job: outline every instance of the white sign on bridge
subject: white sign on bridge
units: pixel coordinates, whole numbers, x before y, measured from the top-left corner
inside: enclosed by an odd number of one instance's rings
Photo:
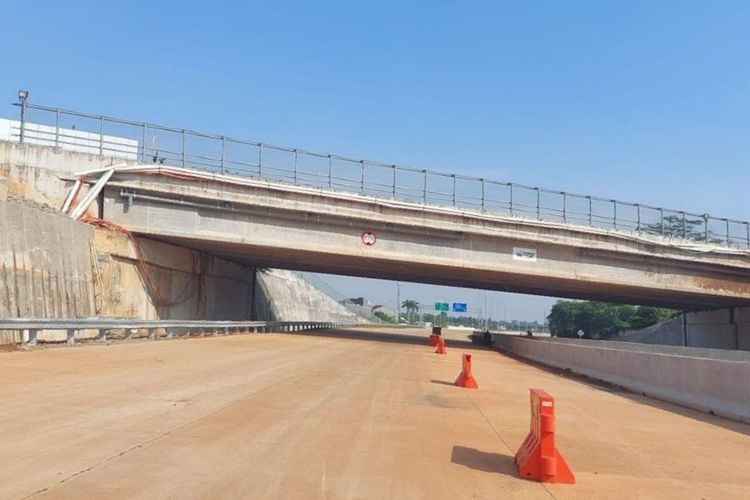
[[[537,249],[529,248],[513,247],[513,259],[518,260],[532,262],[537,262]]]

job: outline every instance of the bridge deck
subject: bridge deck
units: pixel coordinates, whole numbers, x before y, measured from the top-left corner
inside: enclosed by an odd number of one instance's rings
[[[0,354],[0,429],[0,498],[36,496],[62,498],[137,497],[376,498],[721,498],[750,497],[750,427],[560,376],[501,354],[448,342],[449,355],[437,357],[424,343],[425,331],[417,338],[395,332],[335,332],[295,335],[254,335],[51,349]],[[528,431],[528,387],[543,387],[557,397],[559,446],[577,476],[577,485],[546,486],[515,477],[512,455]],[[459,353],[472,349],[480,391],[463,390],[449,385],[459,372]]]

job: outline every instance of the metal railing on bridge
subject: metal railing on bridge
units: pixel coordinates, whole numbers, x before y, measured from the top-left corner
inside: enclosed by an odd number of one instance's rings
[[[18,105],[21,109],[21,120],[8,122],[8,139],[33,144],[46,145],[152,163],[195,168],[218,173],[246,176],[421,204],[454,207],[467,210],[673,238],[689,242],[737,248],[750,248],[750,222],[636,203],[435,171],[286,147],[143,122],[132,121],[28,103],[24,97]]]

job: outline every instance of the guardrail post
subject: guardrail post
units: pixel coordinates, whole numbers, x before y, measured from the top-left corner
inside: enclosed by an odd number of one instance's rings
[[[682,213],[683,227],[683,238],[686,239],[687,237],[687,225],[686,212],[683,211]]]
[[[640,233],[641,227],[641,216],[640,205],[638,204],[636,204],[637,220],[637,226],[636,231]]]
[[[259,179],[263,177],[262,173],[263,155],[263,145],[264,144],[260,143],[258,145],[259,149],[258,166],[258,171]]]
[[[26,344],[30,346],[34,346],[37,345],[37,330],[35,329],[28,329],[27,332],[27,339]]]
[[[659,208],[660,214],[660,234],[663,235],[664,235],[664,212],[663,208]]]
[[[295,148],[293,151],[294,156],[293,161],[293,173],[294,185],[298,184],[298,150]]]
[[[226,174],[225,161],[225,157],[226,141],[224,136],[222,136],[221,139],[221,170],[222,174]]]
[[[509,191],[509,209],[510,215],[513,215],[513,185],[512,183],[508,183]]]
[[[100,342],[106,342],[107,340],[107,331],[104,329],[99,329],[97,335],[97,340]]]
[[[708,213],[703,215],[704,221],[704,242],[708,243],[709,239],[709,217]]]
[[[103,145],[104,139],[103,141],[104,133],[104,120],[103,116],[100,115],[99,120],[100,124],[99,131],[100,138],[99,151],[99,155],[102,156],[103,154]]]
[[[452,203],[455,208],[456,206],[456,175],[452,173],[452,179],[453,183],[452,188]]]
[[[482,212],[486,212],[485,191],[485,180],[486,179],[482,178],[480,179],[481,183],[481,208]]]
[[[75,344],[75,334],[76,330],[74,329],[67,329],[67,337],[66,341],[67,345],[71,346]]]
[[[750,248],[750,222],[746,222],[745,224],[746,228],[746,239],[747,247]]]
[[[56,109],[55,130],[55,147],[59,147],[60,124],[60,110]]]
[[[725,219],[726,229],[726,238],[727,246],[731,246],[730,228],[729,219]]]
[[[141,154],[141,160],[144,164],[146,161],[146,144],[147,130],[147,126],[144,122],[142,132]]]
[[[150,340],[154,340],[155,338],[155,329],[153,328],[149,328],[147,329],[148,339]]]
[[[395,164],[391,166],[393,170],[393,175],[392,196],[394,200],[396,199],[396,195],[397,189],[396,190],[397,178],[397,168]]]
[[[361,166],[361,180],[360,193],[363,194],[365,193],[365,162],[364,160],[360,160]]]
[[[589,226],[593,226],[593,203],[592,198],[591,196],[587,196],[588,202],[588,218]]]
[[[186,132],[183,128],[181,135],[181,164],[183,168],[186,166]]]
[[[332,156],[330,153],[328,156],[328,188],[332,190]]]

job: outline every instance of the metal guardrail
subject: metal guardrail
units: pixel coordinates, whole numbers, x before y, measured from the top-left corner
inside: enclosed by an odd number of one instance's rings
[[[15,330],[27,333],[26,345],[36,345],[38,341],[38,332],[49,330],[66,330],[66,344],[74,345],[77,339],[77,333],[83,330],[98,330],[97,340],[104,342],[108,340],[108,331],[113,330],[128,330],[127,338],[138,338],[137,330],[144,331],[140,336],[152,339],[196,334],[205,335],[215,335],[239,333],[294,332],[354,326],[348,323],[312,321],[228,321],[174,320],[145,320],[110,318],[58,319],[36,318],[14,318],[12,319],[0,319],[0,330]]]
[[[279,146],[190,130],[128,120],[27,103],[25,94],[20,103],[13,103],[21,108],[21,124],[12,130],[12,135],[23,143],[32,139],[32,124],[49,124],[33,128],[33,143],[81,149],[82,132],[87,132],[85,147],[102,155],[136,158],[142,162],[195,168],[220,173],[247,176],[429,205],[445,206],[554,222],[675,238],[685,241],[738,248],[750,248],[750,222],[618,200],[409,167]],[[123,141],[136,146],[124,154]],[[92,132],[99,141],[89,139]]]

